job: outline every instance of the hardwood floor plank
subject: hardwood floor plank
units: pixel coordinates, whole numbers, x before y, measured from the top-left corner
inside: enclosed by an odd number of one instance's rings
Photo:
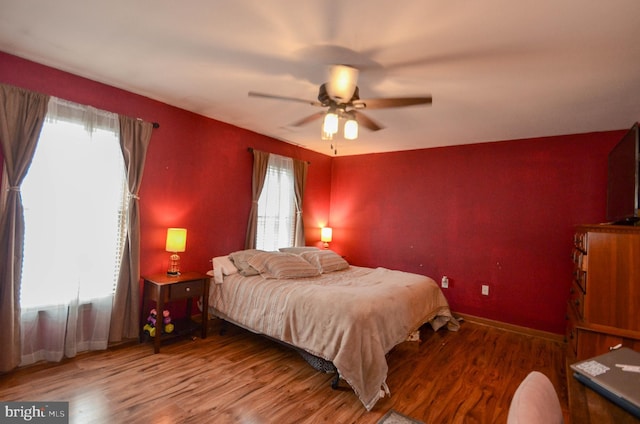
[[[82,354],[57,364],[38,364],[0,376],[0,399],[4,401],[38,401],[57,400],[70,402],[70,423],[145,423],[149,422],[192,423],[355,423],[374,424],[391,408],[427,423],[505,423],[512,395],[520,383],[532,369],[545,373],[553,382],[567,418],[566,384],[563,343],[465,321],[458,333],[442,330],[437,333],[426,327],[421,330],[421,342],[404,342],[386,355],[389,368],[387,382],[392,396],[380,399],[372,411],[367,412],[346,382],[341,381],[338,391],[329,386],[334,375],[317,372],[293,350],[240,328],[229,326],[225,336],[218,335],[219,322],[213,319],[208,339],[185,340],[162,346],[161,353],[154,355],[151,344],[135,344],[105,351]]]

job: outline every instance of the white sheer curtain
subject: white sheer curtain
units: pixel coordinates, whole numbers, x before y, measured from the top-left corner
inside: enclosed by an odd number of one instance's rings
[[[22,195],[25,212],[25,243],[21,294],[22,366],[41,360],[58,361],[64,356],[71,357],[82,351],[107,348],[114,289],[119,270],[125,229],[124,214],[127,202],[124,164],[119,144],[119,124],[117,115],[52,97],[49,102],[48,112],[32,164],[22,186]]]
[[[274,251],[281,247],[294,246],[294,232],[296,217],[293,159],[273,154],[269,155],[266,177],[258,203],[258,212],[256,242],[256,247],[263,250]]]

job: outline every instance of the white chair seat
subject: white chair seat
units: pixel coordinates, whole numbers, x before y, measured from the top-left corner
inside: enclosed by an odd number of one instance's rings
[[[547,376],[537,371],[532,371],[521,383],[514,394],[509,410],[507,424],[563,424],[563,416],[558,397],[553,385]]]

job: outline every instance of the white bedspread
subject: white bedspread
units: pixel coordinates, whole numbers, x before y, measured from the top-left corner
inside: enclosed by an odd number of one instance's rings
[[[244,277],[238,274],[225,276],[222,284],[212,284],[209,302],[212,314],[231,320],[252,331],[264,334],[303,349],[312,354],[333,362],[341,377],[348,382],[367,410],[371,410],[381,395],[381,387],[386,389],[387,365],[385,355],[396,345],[404,341],[409,334],[428,321],[435,331],[446,324],[450,330],[457,330],[459,325],[451,313],[447,301],[435,281],[425,276],[380,268],[375,269],[351,266],[347,270],[324,274],[317,277],[281,280],[265,279],[261,276]]]

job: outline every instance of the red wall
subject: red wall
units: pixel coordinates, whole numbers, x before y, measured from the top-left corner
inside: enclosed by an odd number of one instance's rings
[[[165,271],[168,255],[163,249],[166,227],[183,226],[189,230],[186,252],[181,255],[183,269],[208,270],[208,259],[243,247],[250,198],[252,158],[247,146],[311,161],[304,204],[307,244],[318,244],[320,227],[328,221],[334,229],[332,247],[355,265],[382,266],[428,275],[439,281],[443,274],[450,278],[450,288],[444,291],[455,311],[562,334],[565,308],[571,277],[571,242],[574,224],[604,221],[607,153],[624,131],[470,145],[392,153],[333,158],[299,148],[118,89],[8,55],[0,52],[0,81],[104,109],[161,123],[151,139],[141,191],[142,239],[142,274]],[[480,285],[489,284],[490,296],[480,296]]]
[[[181,269],[205,271],[211,269],[210,258],[243,248],[251,197],[252,155],[247,151],[249,147],[310,161],[303,211],[308,244],[319,243],[319,226],[327,222],[329,213],[331,157],[306,150],[273,139],[115,88],[28,61],[0,52],[0,82],[30,89],[118,113],[160,123],[160,128],[154,130],[147,156],[140,194],[141,216],[141,274],[164,272],[167,266],[169,254],[164,251],[166,228],[172,226],[188,228],[187,249],[181,256]]]
[[[572,272],[571,254],[573,227],[577,224],[603,222],[605,213],[606,183],[606,156],[624,131],[470,145],[403,152],[334,158],[333,166],[330,222],[333,229],[332,247],[347,256],[351,263],[367,266],[383,266],[427,275],[439,281],[443,275],[449,276],[450,286],[443,291],[455,311],[556,333],[564,332],[564,316]],[[482,284],[490,285],[489,297],[480,295]]]

